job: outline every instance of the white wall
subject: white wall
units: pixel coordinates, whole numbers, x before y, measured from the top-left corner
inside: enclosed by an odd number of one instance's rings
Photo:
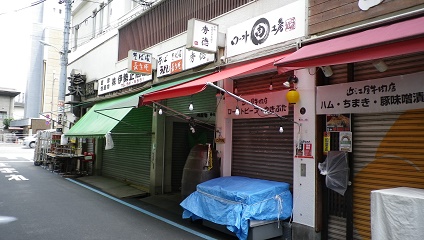
[[[299,102],[295,104],[294,111],[294,120],[301,124],[299,136],[297,125],[294,125],[294,138],[295,142],[301,140],[311,141],[312,145],[312,158],[294,158],[293,167],[294,165],[293,174],[294,181],[293,186],[293,218],[294,222],[313,227],[315,227],[315,217],[316,197],[315,193],[316,164],[315,148],[316,144],[315,134],[316,130],[315,97],[315,74],[311,75],[308,69],[304,69],[295,71],[295,75],[298,77],[299,81],[297,85],[300,98]],[[306,176],[301,176],[301,164],[306,164]],[[305,114],[301,115],[300,110],[302,107],[306,110]],[[310,72],[316,72],[314,68]]]
[[[87,73],[88,82],[95,78],[102,78],[123,69],[127,68],[127,63],[126,59],[117,62],[118,34],[117,36],[118,29],[111,24],[111,29],[102,36],[99,36],[87,43],[77,48],[76,52],[69,54],[69,64],[68,71],[73,68],[84,67],[83,72]],[[253,1],[247,5],[218,17],[210,22],[219,23],[219,32],[225,32],[228,27],[239,23],[251,18],[265,13],[293,2],[296,0],[260,0]],[[163,53],[185,45],[187,37],[185,32],[147,49],[137,49],[153,53],[153,57]],[[123,21],[136,12],[140,10],[139,8],[134,9],[125,15],[116,16],[120,14],[124,14],[126,9],[129,10],[125,0],[114,0],[112,3],[113,9],[112,14],[115,25],[118,21]],[[73,21],[73,25],[83,20],[95,7],[94,3],[86,3],[75,15]],[[101,77],[97,67],[92,67],[93,64],[92,59],[96,59],[94,63],[105,65],[102,70]],[[84,36],[92,32],[79,29],[79,36]],[[107,47],[101,44],[106,40],[114,43],[107,43]],[[96,55],[87,58],[83,55]],[[96,48],[100,48],[102,50],[92,51]],[[72,35],[69,41],[73,41]],[[112,63],[117,65],[112,67]],[[88,22],[88,26],[92,27]],[[76,63],[80,61],[84,63]],[[88,66],[86,63],[90,63]]]

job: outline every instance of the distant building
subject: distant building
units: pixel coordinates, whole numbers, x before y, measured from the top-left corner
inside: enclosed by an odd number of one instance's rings
[[[14,118],[14,98],[21,93],[16,90],[17,89],[4,88],[0,88],[0,142],[7,140],[3,138],[5,133],[6,134],[10,132],[9,130],[5,130],[4,127],[3,120],[5,119]]]

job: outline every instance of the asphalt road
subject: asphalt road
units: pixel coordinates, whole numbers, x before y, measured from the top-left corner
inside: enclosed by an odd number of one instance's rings
[[[33,149],[24,148],[19,145],[0,144],[0,240],[48,240],[52,239],[81,240],[85,239],[94,240],[116,240],[120,239],[127,240],[135,239],[139,240],[164,239],[227,239],[226,235],[221,235],[215,231],[209,231],[190,222],[175,222],[155,213],[150,214],[152,209],[144,208],[143,204],[136,200],[122,201],[100,194],[94,189],[80,185],[75,180],[66,178],[46,170],[39,166],[34,166],[32,161]],[[5,223],[8,219],[16,221]]]

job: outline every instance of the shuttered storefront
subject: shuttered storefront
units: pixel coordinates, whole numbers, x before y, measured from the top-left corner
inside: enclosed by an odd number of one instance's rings
[[[231,175],[236,176],[243,176],[282,182],[286,182],[293,185],[293,123],[276,118],[261,118],[257,119],[233,119],[233,129],[232,168]],[[281,133],[278,131],[280,126],[283,126],[285,132]],[[291,113],[287,118],[293,119],[292,110]]]
[[[181,182],[185,163],[191,149],[190,147],[193,141],[200,141],[195,137],[202,136],[203,140],[205,137],[207,143],[213,143],[214,133],[213,126],[208,126],[208,130],[199,126],[195,127],[196,131],[194,134],[190,132],[188,121],[184,121],[184,119],[176,119],[171,117],[176,113],[166,116],[170,119],[166,121],[174,121],[172,124],[172,161],[171,166],[172,170],[171,177],[171,187],[173,192],[179,192],[181,189]],[[189,115],[194,114],[195,118],[204,121],[209,120],[210,124],[215,122],[216,103],[216,90],[212,88],[208,88],[203,91],[195,95],[176,98],[167,100],[167,107],[177,112]],[[192,101],[193,105],[193,111],[189,111],[189,105]]]
[[[147,107],[138,108],[132,109],[112,131],[112,135],[114,146],[114,148],[109,150],[103,150],[103,160],[102,171],[103,175],[126,181],[146,188],[147,191],[150,182],[150,177],[151,145],[152,135],[151,131],[152,127],[152,109]]]
[[[368,114],[354,114],[353,148],[354,166],[354,205],[353,209],[354,219],[354,239],[371,239],[370,212],[370,194],[372,190],[400,187],[424,188],[424,109],[419,110],[413,110],[400,113]]]
[[[358,182],[357,175],[361,176],[365,173],[373,176],[366,167],[375,160],[375,156],[381,141],[382,141],[393,124],[402,113],[381,113],[379,114],[355,114],[353,120],[353,138],[354,142],[353,153],[353,160],[355,165],[354,188],[354,230],[353,234],[355,239],[370,239],[370,204],[369,200],[370,189],[372,185],[368,185],[368,181],[363,179]],[[351,69],[345,64],[331,66],[334,74],[329,79],[328,84],[338,84],[348,82],[349,76],[349,71],[352,71],[354,81],[360,81],[376,79],[419,72],[424,70],[424,66],[422,63],[424,59],[424,55],[419,53],[402,56],[397,56],[384,59],[388,66],[387,71],[381,72],[376,70],[371,61],[367,61],[354,63]],[[347,232],[346,229],[347,225],[346,212],[352,209],[346,209],[346,201],[351,200],[332,192],[328,198],[330,209],[328,219],[328,239],[346,239]],[[390,143],[393,147],[392,151],[404,151],[402,147],[397,147],[394,145],[408,145],[405,141],[401,142],[395,140],[395,142]],[[407,135],[415,128],[411,126],[404,126],[405,130],[404,137],[411,136],[411,141],[415,141],[413,135]],[[379,174],[382,170],[377,169],[376,179],[369,181],[377,181],[378,184],[384,184],[382,180],[377,180]],[[397,133],[398,137],[403,134],[401,131]],[[390,161],[386,161],[390,166]]]
[[[283,182],[293,185],[293,150],[294,146],[293,123],[293,106],[289,110],[289,115],[285,116],[289,120],[282,120],[276,117],[248,119],[234,119],[232,129],[232,164],[231,175],[236,176],[243,176]],[[247,95],[269,91],[271,83],[274,91],[284,90],[283,83],[294,72],[288,72],[277,77],[275,73],[270,73],[247,78],[234,80],[234,86],[237,87],[237,94],[242,97]],[[280,134],[279,129],[283,125],[284,132]]]

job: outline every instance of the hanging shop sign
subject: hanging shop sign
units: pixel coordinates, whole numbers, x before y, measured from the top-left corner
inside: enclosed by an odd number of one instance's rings
[[[143,75],[131,73],[128,73],[127,69],[124,69],[107,77],[99,79],[98,82],[98,95],[102,95],[111,92],[119,90],[127,87],[132,86],[152,80],[152,75]]]
[[[71,73],[69,78],[68,76],[68,78],[70,82],[70,86],[68,86],[68,90],[69,92],[65,95],[67,96],[71,95],[72,96],[78,97],[85,96],[85,91],[84,93],[85,88],[84,88],[86,81],[86,75],[84,75],[80,73]]]
[[[232,26],[227,29],[226,49],[226,56],[229,57],[267,47],[276,44],[281,43],[304,36],[306,31],[305,24],[306,20],[305,7],[305,0],[300,0],[280,8],[248,20],[239,24]]]
[[[424,108],[424,92],[422,86],[424,86],[424,72],[410,74],[384,78],[373,80],[355,82],[317,87],[316,109],[318,114],[362,113],[393,112]]]
[[[152,54],[146,52],[142,52],[133,50],[129,50],[128,53],[128,72],[131,73],[143,75],[151,75],[152,73],[152,63],[153,61]]]
[[[190,19],[188,22],[187,35],[187,39],[186,48],[202,52],[214,53],[217,51],[218,41],[218,25],[209,22],[203,21],[196,19]]]
[[[269,113],[265,113],[249,104],[243,102],[231,97],[225,97],[227,111],[226,112],[228,118],[257,118],[272,117],[276,117],[276,115],[270,113],[276,113],[280,116],[288,115],[289,108],[289,104],[285,96],[288,90],[284,90],[248,95],[244,95],[243,98],[256,105],[263,108],[269,112]]]
[[[157,76],[160,77],[164,76],[178,73],[183,71],[189,69],[202,65],[206,63],[213,62],[215,61],[215,54],[210,53],[206,53],[188,49],[185,47],[181,47],[171,51],[158,55],[157,62]]]

